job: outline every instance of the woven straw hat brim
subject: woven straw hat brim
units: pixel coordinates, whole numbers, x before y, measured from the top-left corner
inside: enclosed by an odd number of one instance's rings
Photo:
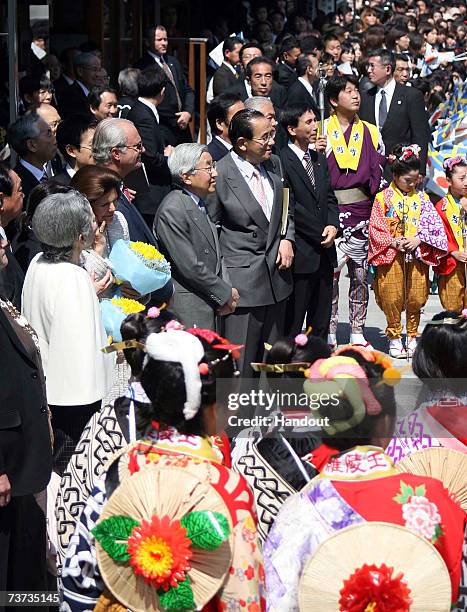
[[[439,447],[434,447],[421,450],[406,456],[398,462],[395,466],[397,470],[403,473],[408,473],[435,478],[441,481],[446,489],[450,492],[455,501],[467,512],[467,455],[455,450]]]
[[[365,564],[386,565],[394,569],[394,575],[402,573],[405,581],[410,589],[413,602],[410,607],[410,612],[449,612],[451,605],[451,586],[449,574],[443,559],[433,545],[404,527],[388,523],[378,522],[369,522],[364,524],[351,526],[334,534],[324,541],[306,563],[299,585],[299,612],[338,612],[340,593],[345,581],[359,568]]]
[[[214,551],[208,551],[192,548],[193,555],[190,561],[191,569],[188,573],[197,610],[209,602],[222,586],[231,566],[233,546],[232,523],[228,509],[221,497],[213,487],[196,476],[180,468],[150,466],[127,478],[115,491],[105,506],[99,521],[114,515],[126,515],[138,520],[150,520],[153,515],[162,517],[167,514],[171,519],[180,519],[189,512],[207,510],[223,514],[229,522],[231,530],[230,538]],[[96,541],[97,558],[99,567],[103,580],[116,599],[134,612],[163,611],[155,588],[144,581],[142,577],[134,574],[130,565],[114,561]]]

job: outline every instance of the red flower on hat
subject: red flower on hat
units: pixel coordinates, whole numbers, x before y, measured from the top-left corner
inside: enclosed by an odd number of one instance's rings
[[[410,590],[404,581],[402,572],[393,577],[394,569],[383,564],[380,566],[364,564],[361,568],[357,569],[348,579],[344,581],[344,585],[340,592],[339,607],[339,612],[408,612],[411,604]]]
[[[191,541],[186,535],[186,529],[182,527],[180,521],[171,519],[167,516],[160,518],[154,515],[150,521],[142,521],[140,525],[134,528],[128,540],[127,550],[130,556],[130,562],[135,574],[140,575],[149,583],[166,591],[171,587],[175,586],[186,578],[186,573],[190,568],[189,560],[192,558]]]

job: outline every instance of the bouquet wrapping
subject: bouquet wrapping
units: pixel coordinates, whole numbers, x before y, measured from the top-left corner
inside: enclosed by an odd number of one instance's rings
[[[141,242],[126,241],[120,239],[115,242],[112,248],[109,258],[112,268],[113,273],[117,281],[129,283],[140,295],[146,295],[161,288],[170,280],[171,276],[170,264],[166,260],[162,254],[152,245]]]
[[[120,297],[115,297],[111,299],[105,299],[100,302],[101,312],[104,327],[107,334],[112,337],[113,341],[120,342],[122,339],[120,327],[124,319],[130,314],[145,311],[145,306],[138,301]]]

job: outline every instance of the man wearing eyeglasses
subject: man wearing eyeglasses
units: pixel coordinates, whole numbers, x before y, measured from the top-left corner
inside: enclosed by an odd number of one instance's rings
[[[272,153],[274,134],[270,121],[261,112],[251,109],[245,109],[236,113],[229,126],[229,136],[234,149],[217,163],[216,193],[206,199],[211,219],[220,226],[220,247],[233,286],[239,288],[240,298],[236,311],[225,319],[225,335],[233,342],[245,345],[239,363],[242,376],[253,377],[253,372],[249,363],[262,361],[264,356],[264,343],[272,343],[283,333],[286,301],[292,290],[291,267],[294,255],[294,225],[291,205],[287,211],[284,202],[284,193],[279,160]]]
[[[89,107],[88,96],[93,87],[97,87],[101,68],[101,61],[98,56],[93,53],[82,53],[73,58],[73,63],[76,75],[76,80],[64,92],[60,101],[60,115],[65,118],[72,114],[79,113],[89,114]]]
[[[164,198],[156,214],[154,224],[154,232],[165,255],[170,262],[175,288],[173,307],[188,328],[195,326],[202,328],[215,329],[220,323],[218,317],[234,312],[239,298],[238,290],[231,286],[229,276],[223,264],[216,228],[207,214],[205,200],[208,194],[215,191],[217,173],[216,166],[206,146],[195,143],[187,143],[176,146],[169,158],[168,163],[174,185],[178,187]]]
[[[368,53],[367,74],[374,87],[367,92],[361,91],[361,102],[359,117],[363,120],[375,125],[379,128],[387,155],[399,143],[414,143],[420,146],[421,173],[425,175],[428,145],[431,138],[428,117],[422,93],[415,88],[406,86],[394,80],[394,73],[396,65],[394,54],[386,49],[380,49]],[[391,175],[388,164],[385,169],[385,178],[390,181]]]

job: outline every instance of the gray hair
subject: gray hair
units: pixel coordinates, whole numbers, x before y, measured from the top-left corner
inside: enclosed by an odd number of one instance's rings
[[[29,113],[19,118],[9,126],[7,133],[7,140],[11,148],[13,148],[20,157],[24,157],[28,152],[27,140],[32,139],[37,139],[40,135],[40,130],[38,125],[41,121],[45,121],[35,112],[33,113]]]
[[[86,247],[92,244],[94,231],[93,224],[93,211],[86,197],[75,190],[66,193],[48,195],[39,203],[32,220],[32,229],[42,246],[44,259],[51,263],[56,263],[70,261],[74,245],[81,234],[86,238]]]
[[[74,68],[85,67],[91,65],[97,56],[93,53],[88,52],[84,52],[77,55],[73,58],[73,64]]]
[[[265,104],[273,104],[269,98],[262,96],[254,96],[245,100],[244,103],[246,109],[255,110],[262,113],[262,109]]]
[[[138,91],[137,78],[141,71],[136,68],[127,68],[120,71],[118,77],[118,83],[120,94],[124,96],[127,96],[136,98],[138,95]]]
[[[168,166],[174,183],[179,186],[183,187],[185,185],[181,176],[183,173],[192,173],[195,169],[203,153],[208,152],[208,146],[196,143],[183,143],[174,148],[168,159]]]
[[[92,148],[93,157],[96,164],[101,165],[109,163],[112,159],[112,149],[117,148],[124,148],[127,142],[125,133],[122,127],[122,122],[128,122],[125,119],[107,118],[98,123],[93,139]]]

